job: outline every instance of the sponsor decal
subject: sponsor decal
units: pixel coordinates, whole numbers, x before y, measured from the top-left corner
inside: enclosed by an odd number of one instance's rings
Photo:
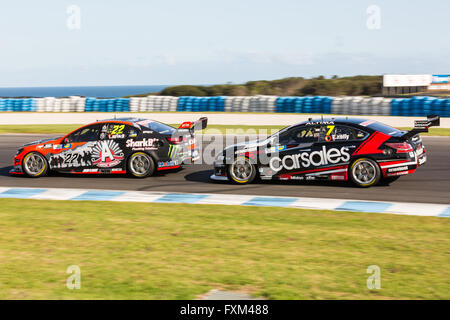
[[[123,139],[125,138],[125,134],[109,134],[108,137],[110,139]]]
[[[168,167],[177,166],[179,165],[178,161],[168,161],[166,162],[158,162],[158,168]]]
[[[285,145],[280,145],[282,146],[277,146],[266,149],[266,153],[272,153],[281,151],[286,150],[287,146]]]
[[[118,143],[112,140],[107,141],[99,141],[92,149],[92,163],[99,167],[112,167],[118,165],[124,159],[124,155],[123,151],[119,147]]]
[[[318,122],[308,122],[304,124],[306,125],[319,125],[321,124],[334,125],[334,121],[322,121]]]
[[[273,171],[277,172],[283,169],[287,170],[291,170],[310,167],[311,165],[316,167],[331,164],[335,164],[341,162],[346,162],[350,160],[349,147],[343,147],[339,149],[333,148],[327,149],[324,145],[321,151],[314,151],[310,153],[306,152],[290,155],[285,156],[282,159],[278,157],[274,157],[270,160],[269,165]]]
[[[363,138],[365,135],[366,134],[362,131],[358,131],[356,136],[358,137],[356,138]]]
[[[388,173],[387,172],[386,176],[394,176],[407,175],[408,173],[408,171],[400,171],[402,172]]]
[[[72,150],[65,150],[56,154],[50,155],[49,162],[50,168],[64,168],[71,167],[90,166],[92,165],[91,158],[91,154],[92,148],[96,142],[87,142],[87,143]],[[61,148],[55,148],[55,144],[53,147],[55,149],[63,149]]]
[[[331,175],[331,180],[344,180],[347,178],[343,175]]]
[[[128,137],[133,138],[133,137],[137,137],[137,131],[135,130],[131,130],[128,136]]]
[[[415,120],[414,123],[414,128],[425,129],[427,129],[429,127],[430,123],[428,120]]]
[[[427,160],[427,157],[425,156],[421,157],[423,158],[419,158],[419,165],[420,165],[424,164]]]
[[[408,170],[408,166],[402,166],[400,167],[392,168],[388,169],[388,172],[396,172]]]
[[[192,122],[183,122],[180,126],[179,128],[182,129],[187,129],[191,128],[192,124]]]
[[[53,149],[55,150],[64,149],[68,149],[72,147],[72,144],[64,144],[66,145],[59,144],[55,144],[57,145],[53,145]]]
[[[45,144],[44,147],[44,149],[49,149],[53,147],[53,144]]]
[[[168,155],[171,159],[172,158],[178,153],[179,149],[177,145],[174,145],[170,144],[169,147]]]
[[[130,148],[133,150],[153,150],[157,149],[157,142],[160,140],[156,138],[145,138],[142,140],[136,141],[132,139],[128,139],[126,142],[126,148]]]
[[[340,134],[332,135],[334,141],[335,140],[348,140],[350,138],[349,134],[342,133],[344,134]]]

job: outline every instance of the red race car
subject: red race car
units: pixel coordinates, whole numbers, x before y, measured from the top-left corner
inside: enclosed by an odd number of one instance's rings
[[[62,137],[37,141],[23,145],[17,152],[14,158],[14,166],[10,174],[24,174],[30,177],[42,177],[50,170],[78,174],[123,174],[128,173],[137,178],[143,178],[151,175],[157,170],[162,170],[178,168],[184,163],[194,161],[199,158],[195,134],[195,130],[201,130],[207,127],[207,118],[202,118],[194,122],[184,122],[178,129],[154,120],[132,118],[123,118],[100,121],[84,126]]]

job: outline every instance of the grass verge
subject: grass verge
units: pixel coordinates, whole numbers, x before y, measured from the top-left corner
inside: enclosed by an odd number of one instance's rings
[[[2,260],[0,276],[0,299],[192,299],[212,289],[240,290],[271,299],[450,299],[450,291],[448,262],[450,257],[450,219],[441,218],[304,210],[284,208],[169,204],[97,202],[49,201],[38,200],[0,199],[0,256]],[[81,290],[66,289],[67,266],[76,265],[81,268]],[[365,284],[369,275],[365,271],[371,264],[381,267],[381,290],[369,290]]]
[[[29,134],[66,134],[82,126],[82,124],[57,124],[49,125],[0,125],[0,134],[4,133]],[[273,134],[274,133],[285,127],[286,126],[270,125],[255,126],[235,125],[208,125],[207,129],[203,130],[203,133],[208,134],[215,134],[219,133],[226,134],[252,134],[262,130],[264,131],[263,133]],[[428,133],[423,133],[420,135],[429,136],[450,136],[450,128],[431,128]],[[410,130],[411,128],[402,127],[403,130]],[[179,124],[170,124],[178,128]]]

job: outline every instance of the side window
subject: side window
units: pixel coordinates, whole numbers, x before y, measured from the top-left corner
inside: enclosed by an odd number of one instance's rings
[[[318,141],[319,135],[319,127],[315,126],[299,126],[301,127],[296,127],[289,130],[280,134],[279,141],[279,145],[291,145],[305,143],[312,143]]]
[[[67,143],[79,142],[83,142],[94,141],[98,140],[99,134],[99,126],[97,125],[93,125],[78,130],[73,133],[66,138],[67,139]]]
[[[123,139],[136,137],[140,131],[136,128],[125,124],[117,123],[108,123],[101,126],[100,140],[115,139]]]

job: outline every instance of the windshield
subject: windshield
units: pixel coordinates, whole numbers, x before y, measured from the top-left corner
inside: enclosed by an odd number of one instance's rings
[[[148,128],[153,131],[155,131],[161,134],[169,134],[169,135],[173,134],[176,130],[176,129],[170,126],[157,121],[149,120],[146,120],[137,122],[140,125]]]

